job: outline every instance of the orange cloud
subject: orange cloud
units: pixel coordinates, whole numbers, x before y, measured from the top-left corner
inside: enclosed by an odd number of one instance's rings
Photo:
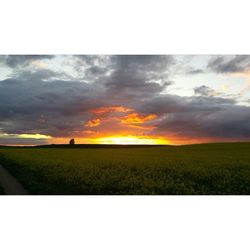
[[[95,109],[92,109],[91,112],[97,115],[101,115],[106,113],[115,112],[120,112],[124,113],[128,112],[133,111],[133,109],[127,108],[123,106],[112,106],[108,107],[103,107]]]
[[[83,134],[86,135],[92,135],[96,133],[96,131],[88,130],[83,131]]]
[[[100,125],[101,123],[100,119],[96,119],[88,121],[86,125],[84,126],[89,127],[95,127]]]
[[[140,125],[137,125],[129,124],[128,127],[131,128],[142,130],[151,130],[156,128],[156,126],[148,126],[142,125],[144,126]]]
[[[136,113],[132,113],[130,114],[129,114],[123,118],[121,119],[121,123],[128,124],[141,124],[151,120],[154,120],[157,116],[153,114],[147,115],[146,116],[140,115]]]

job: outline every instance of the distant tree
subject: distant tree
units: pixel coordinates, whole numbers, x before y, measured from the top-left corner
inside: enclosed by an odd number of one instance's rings
[[[70,145],[74,145],[75,144],[75,140],[73,139],[72,138],[69,142]]]

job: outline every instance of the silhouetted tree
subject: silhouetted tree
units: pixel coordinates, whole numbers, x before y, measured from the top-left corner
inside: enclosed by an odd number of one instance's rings
[[[69,142],[70,145],[74,145],[75,144],[75,140],[73,139],[72,138]]]

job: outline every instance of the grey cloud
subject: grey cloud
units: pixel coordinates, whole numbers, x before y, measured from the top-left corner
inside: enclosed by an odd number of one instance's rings
[[[0,146],[3,145],[21,145],[25,146],[32,145],[41,145],[48,144],[48,140],[44,139],[39,139],[23,138],[1,138],[0,136]]]
[[[75,66],[76,70],[81,71],[84,69],[85,73],[85,77],[91,76],[102,75],[102,78],[108,71],[111,73],[111,77],[121,72],[123,73],[123,78],[126,75],[145,80],[162,79],[166,77],[168,73],[170,68],[175,63],[174,56],[156,55],[122,55],[104,56],[79,55],[74,57],[76,58],[76,62]]]
[[[191,69],[185,72],[188,74],[193,75],[204,73],[204,70],[200,69]]]
[[[206,96],[180,97],[182,96],[164,94],[166,95],[156,96],[137,104],[137,109],[144,113],[152,113],[156,114],[161,115],[172,113],[180,113],[201,112],[212,112],[220,110],[229,105],[231,106],[235,104],[235,100],[226,98]]]
[[[68,81],[43,81],[39,80],[35,81],[29,81],[13,79],[8,79],[0,82],[0,126],[4,131],[6,133],[16,134],[23,133],[37,133],[55,136],[63,136],[74,131],[80,131],[87,116],[85,113],[88,109],[97,107],[103,104],[101,99],[96,97],[101,95],[97,89],[96,91],[94,86],[90,86],[85,83]]]
[[[152,81],[145,81],[145,79],[133,76],[123,72],[124,71],[118,71],[120,72],[115,72],[108,80],[105,84],[105,85],[107,89],[107,94],[113,97],[114,98],[146,98],[152,96],[161,92],[169,85],[172,83],[165,81],[167,82],[160,83]]]
[[[18,66],[22,66],[36,60],[49,59],[53,58],[55,56],[51,55],[7,55],[5,56],[1,56],[1,60],[5,63],[10,67],[14,68]]]
[[[216,56],[212,57],[207,66],[209,69],[218,73],[242,73],[250,70],[250,56],[248,55],[238,55],[234,56]]]
[[[107,94],[112,96],[115,98],[145,98],[156,95],[163,91],[166,87],[172,83],[168,78],[168,74],[170,69],[175,63],[175,62],[172,56],[150,55],[121,55],[119,56],[114,56],[111,58],[113,69],[112,74],[108,77],[104,83],[107,89]]]
[[[211,88],[207,86],[203,85],[195,88],[194,89],[194,93],[200,95],[208,96],[212,96],[215,95],[215,90],[214,90]]]
[[[32,71],[24,70],[18,70],[14,71],[11,77],[15,79],[32,82],[35,82],[41,80],[46,80],[59,77],[60,78],[66,77],[66,75],[64,74],[59,74],[51,70],[47,69],[39,69],[41,70],[30,72]]]
[[[141,71],[156,72],[154,73],[159,72],[167,70],[169,65],[171,65],[175,63],[174,58],[173,56],[159,55],[118,55],[112,57],[112,60],[115,65],[116,68],[123,69],[126,71],[138,71],[143,70]]]
[[[122,102],[126,100],[131,102],[133,99],[144,98],[158,94],[164,90],[168,86],[173,83],[168,79],[168,75],[172,66],[175,65],[175,60],[173,56],[157,55],[123,55],[103,56],[80,55],[74,56],[75,60],[75,69],[82,74],[82,78],[88,82],[88,83],[95,84],[100,88],[105,88],[105,95],[103,98],[111,99],[110,98],[118,100]]]
[[[159,97],[155,97],[137,106],[137,110],[144,113],[152,113],[157,114],[158,118],[154,123],[157,128],[150,133],[153,134],[163,135],[167,137],[171,136],[197,138],[224,138],[231,139],[250,140],[250,127],[249,123],[250,115],[250,107],[242,106],[236,104],[235,100],[228,98],[223,98],[203,95],[199,96],[185,97],[170,95],[162,95]]]
[[[205,137],[216,138],[239,139],[250,140],[250,127],[249,123],[250,115],[250,108],[241,106],[237,106],[229,105],[219,109],[212,112],[191,112],[185,113],[181,112],[172,114],[167,114],[157,125],[157,132],[167,135],[168,134],[173,134],[179,136],[194,138],[207,138]]]

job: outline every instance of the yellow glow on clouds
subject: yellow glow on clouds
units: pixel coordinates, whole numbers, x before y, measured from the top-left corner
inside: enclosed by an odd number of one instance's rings
[[[86,125],[84,126],[87,127],[94,127],[99,126],[101,122],[100,119],[96,119],[88,121]]]
[[[142,124],[148,121],[150,121],[155,119],[158,117],[154,114],[146,115],[147,116],[140,115],[136,113],[132,113],[130,114],[129,114],[121,120],[122,123],[127,124]]]
[[[5,138],[15,138],[30,139],[51,139],[52,137],[47,135],[37,134],[12,134],[2,133],[4,134],[0,134],[0,137]]]

